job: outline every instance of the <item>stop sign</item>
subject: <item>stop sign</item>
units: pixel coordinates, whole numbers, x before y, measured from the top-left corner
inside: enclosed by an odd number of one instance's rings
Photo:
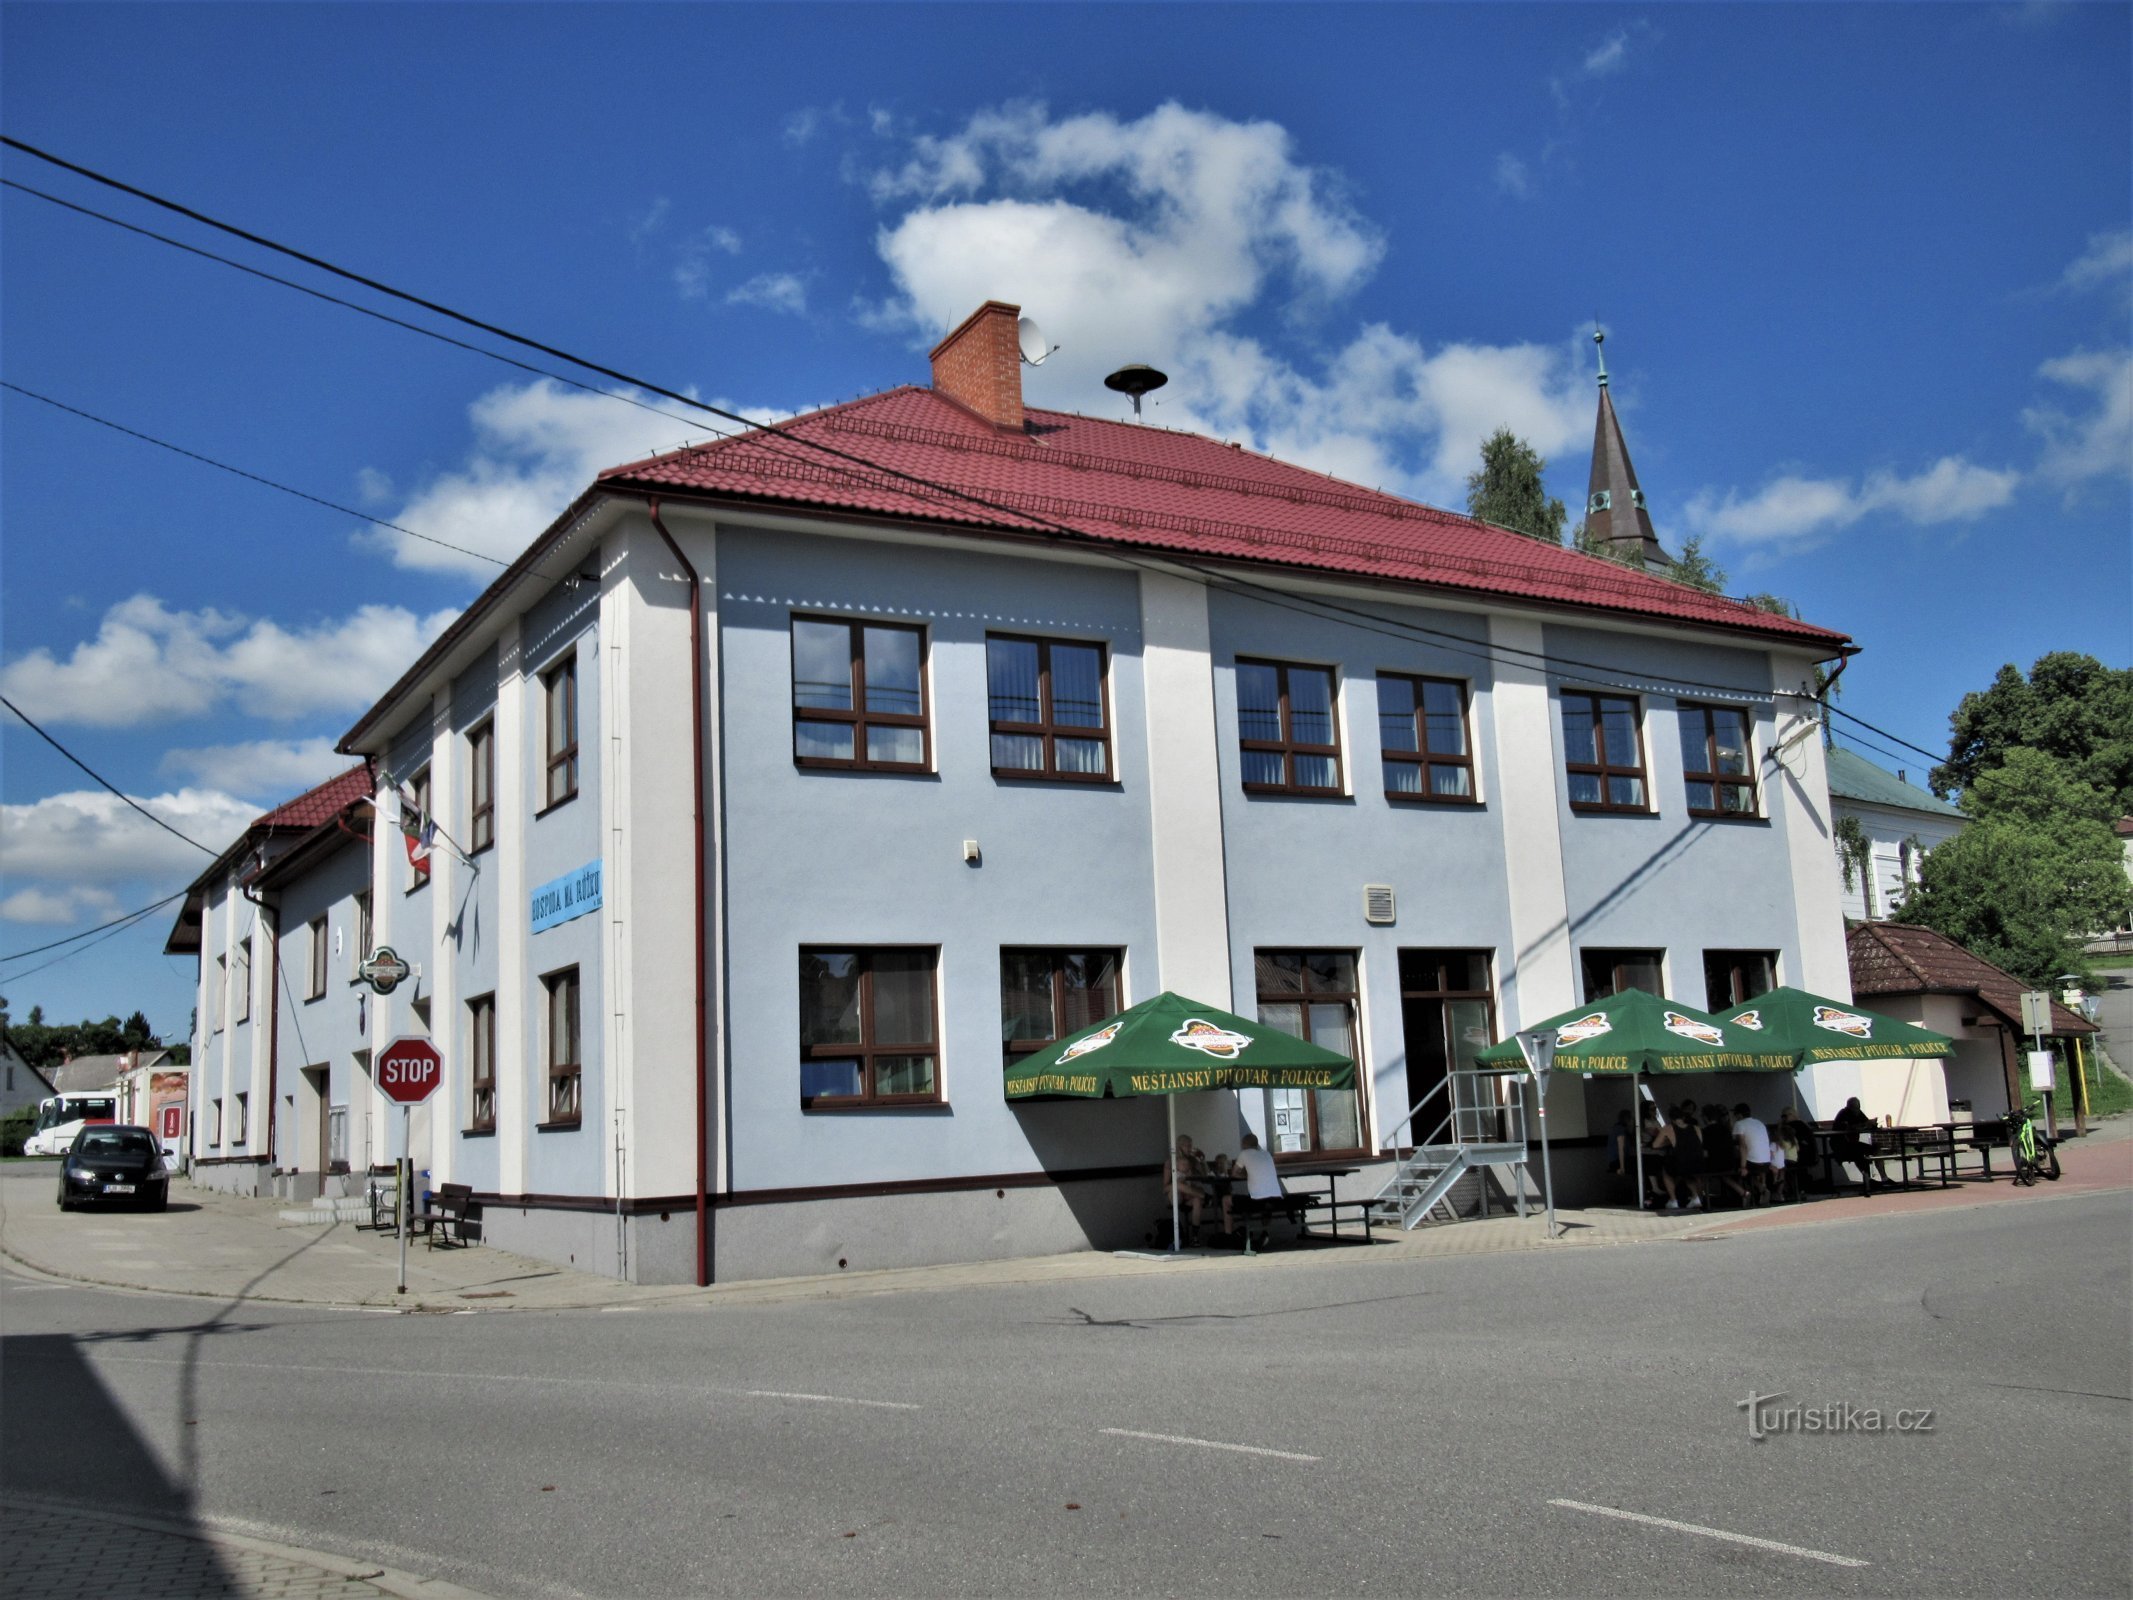
[[[376,1071],[377,1085],[390,1100],[403,1105],[415,1105],[427,1100],[442,1082],[443,1063],[439,1051],[425,1038],[404,1036],[393,1041],[378,1057]]]

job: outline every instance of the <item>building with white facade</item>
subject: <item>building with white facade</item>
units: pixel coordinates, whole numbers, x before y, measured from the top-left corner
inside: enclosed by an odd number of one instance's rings
[[[1001,1077],[1010,1056],[1165,988],[1278,1023],[1358,1057],[1356,1092],[1190,1096],[1179,1122],[1221,1150],[1248,1124],[1286,1161],[1343,1160],[1367,1188],[1409,1108],[1477,1047],[1625,983],[1719,1005],[1775,981],[1849,994],[1813,668],[1849,648],[1841,635],[1193,435],[1024,407],[1014,307],[989,302],[933,351],[933,380],[601,475],[344,736],[376,778],[368,943],[392,945],[420,971],[349,1030],[306,1029],[306,1065],[371,1133],[350,1166],[389,1159],[399,1138],[354,1059],[403,1033],[429,1034],[447,1059],[446,1083],[413,1128],[417,1165],[479,1192],[490,1243],[643,1281],[708,1281],[1138,1243],[1156,1209],[1165,1107],[1155,1101],[1008,1104]],[[284,949],[300,918],[341,928],[361,874],[285,852],[272,868]],[[1560,1076],[1550,1094],[1559,1187],[1575,1188],[1622,1091]],[[321,1144],[283,1069],[276,1161],[317,1159]],[[403,810],[435,818],[443,837],[418,872],[394,823]],[[246,919],[227,895],[202,904],[216,963]],[[258,1054],[224,1052],[259,1093]]]
[[[1839,746],[1826,751],[1828,781],[1835,817],[1855,821],[1864,849],[1857,857],[1838,859],[1843,915],[1851,921],[1882,921],[1894,915],[1917,884],[1924,855],[1962,830],[1968,820],[1958,808],[1909,783],[1907,773],[1889,773],[1850,749]]]

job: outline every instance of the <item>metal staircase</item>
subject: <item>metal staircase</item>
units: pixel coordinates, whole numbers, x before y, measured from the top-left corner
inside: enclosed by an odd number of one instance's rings
[[[1487,1185],[1493,1169],[1509,1168],[1508,1181],[1520,1217],[1526,1214],[1526,1166],[1528,1158],[1522,1074],[1461,1068],[1452,1072],[1390,1130],[1387,1142],[1395,1151],[1404,1147],[1401,1135],[1429,1128],[1427,1136],[1417,1138],[1371,1203],[1372,1220],[1410,1230],[1435,1217],[1446,1222],[1461,1220],[1452,1197],[1456,1186],[1471,1173],[1480,1179],[1482,1212],[1486,1213]]]

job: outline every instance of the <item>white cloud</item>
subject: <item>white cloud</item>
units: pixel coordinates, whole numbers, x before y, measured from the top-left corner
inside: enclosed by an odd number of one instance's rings
[[[393,491],[393,481],[389,474],[370,467],[364,467],[358,470],[356,481],[359,496],[364,504],[373,506],[384,504],[391,499]]]
[[[97,789],[54,794],[32,803],[0,805],[0,878],[21,886],[6,902],[27,916],[0,906],[0,914],[24,921],[54,922],[63,908],[78,916],[111,905],[111,887],[143,880],[169,889],[196,876],[210,858],[137,814],[116,797]],[[156,796],[134,796],[138,803],[185,835],[218,852],[229,845],[260,814],[257,806],[223,793],[190,787]]]
[[[2133,470],[2133,350],[2078,351],[2043,363],[2039,376],[2077,391],[2086,391],[2087,408],[2074,414],[2058,406],[2042,405],[2024,410],[2025,424],[2046,441],[2038,475],[2057,484],[2070,485],[2091,477],[2125,474]]]
[[[1629,40],[1627,30],[1618,30],[1586,55],[1582,63],[1584,72],[1589,76],[1605,76],[1620,70],[1626,63]]]
[[[319,736],[296,740],[265,740],[168,750],[158,763],[161,772],[188,775],[203,786],[256,799],[263,804],[306,791],[351,766],[351,758],[336,753],[332,737]]]
[[[2078,292],[2109,284],[2122,284],[2133,275],[2133,229],[2091,235],[2084,253],[2066,268],[2058,287],[2071,291]]]
[[[1832,533],[1877,512],[1891,512],[1921,526],[1973,520],[2010,502],[2022,476],[2018,471],[1989,469],[1950,455],[1909,478],[1887,470],[1872,473],[1855,487],[1849,478],[1813,478],[1795,474],[1779,476],[1750,497],[1729,490],[1722,498],[1706,489],[1684,509],[1689,526],[1697,533],[1742,545],[1809,547]]]
[[[757,276],[729,292],[725,299],[728,304],[749,305],[778,312],[801,314],[806,311],[806,286],[801,278],[791,273],[766,273]]]
[[[1362,285],[1386,248],[1376,228],[1350,208],[1332,177],[1300,163],[1284,131],[1272,124],[1234,122],[1168,104],[1133,122],[1099,114],[1052,122],[1038,105],[981,113],[954,136],[915,139],[908,159],[873,176],[874,194],[903,208],[876,240],[899,293],[856,314],[869,325],[936,337],[989,297],[1018,301],[1061,349],[1025,380],[1031,403],[1119,416],[1123,402],[1100,386],[1102,375],[1129,359],[1159,365],[1173,380],[1151,403],[1150,420],[1236,440],[1366,484],[1458,504],[1482,438],[1499,426],[1513,427],[1546,456],[1566,450],[1591,428],[1591,393],[1577,365],[1577,345],[1449,343],[1429,350],[1411,334],[1373,324],[1326,344],[1309,336],[1331,300]],[[1238,325],[1267,310],[1286,311],[1303,353],[1282,354]]]
[[[738,255],[742,247],[739,235],[729,227],[712,225],[700,230],[680,246],[673,275],[678,290],[685,299],[708,299],[711,284],[713,254]]]
[[[542,379],[525,385],[505,385],[482,396],[469,408],[475,443],[465,463],[420,487],[391,521],[481,555],[470,555],[373,527],[354,534],[357,545],[389,554],[397,566],[494,577],[499,563],[514,560],[602,469],[712,435],[711,429],[731,427],[707,418],[702,428],[627,404],[613,394],[588,393]]]
[[[0,900],[0,920],[28,924],[67,925],[93,917],[106,918],[118,910],[118,898],[108,890],[91,887],[32,888],[20,889]]]
[[[631,220],[627,228],[628,236],[633,244],[640,244],[663,230],[671,211],[671,202],[666,196],[656,196],[643,212]]]
[[[1527,164],[1513,153],[1506,151],[1498,153],[1494,169],[1495,182],[1499,191],[1520,198],[1526,198],[1531,193],[1531,177]]]
[[[0,668],[0,686],[47,722],[124,728],[206,714],[228,707],[278,720],[367,706],[457,614],[449,609],[422,616],[396,606],[366,605],[348,615],[297,627],[212,609],[174,611],[153,595],[142,594],[114,605],[104,615],[95,638],[78,643],[64,659],[40,646]]]

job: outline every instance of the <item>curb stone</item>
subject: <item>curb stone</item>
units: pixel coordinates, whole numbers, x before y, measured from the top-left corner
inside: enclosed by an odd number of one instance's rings
[[[15,1514],[40,1512],[166,1538],[182,1539],[221,1551],[269,1558],[335,1578],[404,1600],[490,1600],[485,1594],[450,1582],[368,1562],[358,1562],[328,1552],[285,1545],[200,1524],[191,1524],[89,1507],[75,1503],[9,1492],[0,1494],[0,1509]],[[34,1583],[35,1557],[18,1553],[9,1563],[10,1590],[17,1583]]]

